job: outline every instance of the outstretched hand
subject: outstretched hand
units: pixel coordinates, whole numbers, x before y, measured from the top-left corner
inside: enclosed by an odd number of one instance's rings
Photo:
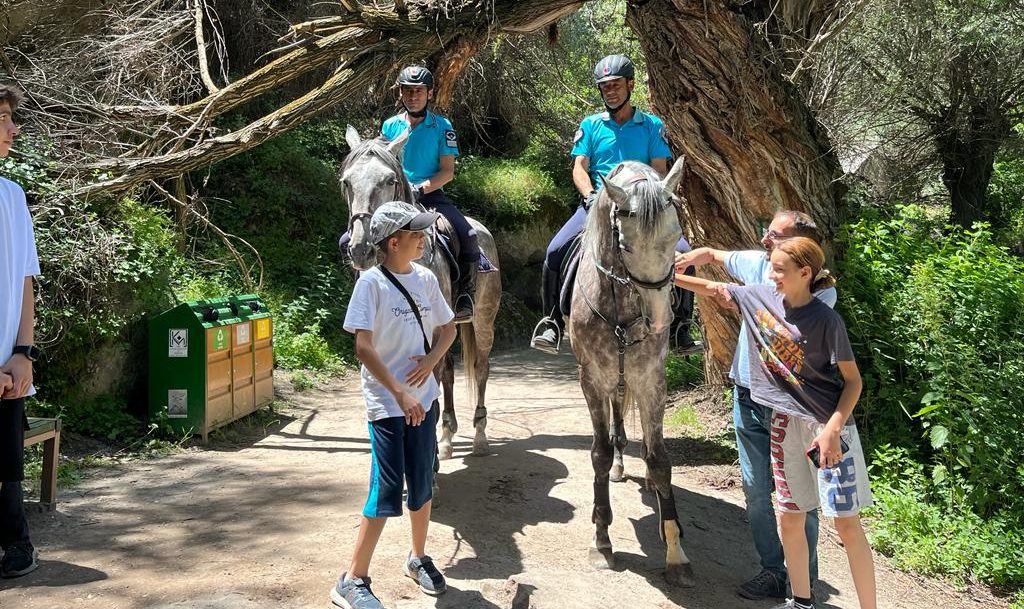
[[[714,300],[720,306],[725,309],[738,310],[738,308],[734,300],[728,290],[728,284],[722,283],[713,283],[708,286],[712,291]]]

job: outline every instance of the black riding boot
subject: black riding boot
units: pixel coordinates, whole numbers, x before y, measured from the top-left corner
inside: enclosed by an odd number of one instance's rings
[[[475,288],[476,281],[479,265],[479,260],[475,260],[471,262],[459,262],[460,278],[458,284],[457,294],[455,300],[455,323],[466,323],[471,321],[474,310]]]

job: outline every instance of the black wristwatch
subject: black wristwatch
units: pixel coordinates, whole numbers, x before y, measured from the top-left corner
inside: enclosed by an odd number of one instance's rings
[[[12,355],[22,354],[30,361],[34,362],[41,356],[41,352],[35,345],[18,345],[13,348]]]

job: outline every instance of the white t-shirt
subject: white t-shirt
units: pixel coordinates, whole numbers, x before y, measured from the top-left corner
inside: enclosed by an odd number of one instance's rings
[[[6,362],[15,346],[21,317],[25,278],[38,275],[40,271],[34,237],[33,227],[24,192],[19,185],[0,177],[0,364]],[[35,389],[31,386],[27,395],[34,395]]]
[[[352,293],[344,323],[344,330],[354,333],[357,329],[373,331],[373,346],[392,375],[401,383],[417,364],[410,357],[424,354],[423,334],[406,298],[376,266],[361,274]],[[413,270],[409,274],[393,274],[410,294],[418,306],[428,341],[433,339],[434,328],[447,324],[455,315],[444,298],[435,275],[423,266],[412,262]],[[394,396],[363,366],[361,370],[361,385],[366,402],[368,421],[404,416]],[[421,387],[404,386],[407,392],[418,399],[426,410],[440,394],[440,388],[432,374]]]

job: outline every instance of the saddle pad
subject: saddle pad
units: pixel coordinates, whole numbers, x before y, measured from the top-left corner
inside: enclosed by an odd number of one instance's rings
[[[458,280],[458,266],[450,242],[450,236],[440,231],[437,231],[438,242],[443,250],[452,270],[453,281]],[[494,263],[493,264],[482,250],[480,254],[478,273],[489,273],[499,271],[498,267]]]

